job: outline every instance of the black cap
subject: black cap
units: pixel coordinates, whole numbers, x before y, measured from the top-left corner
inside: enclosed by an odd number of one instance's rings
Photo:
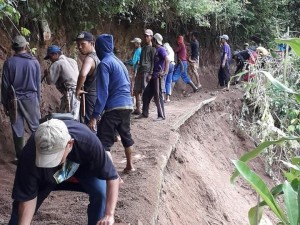
[[[91,33],[84,31],[83,31],[79,33],[76,38],[75,41],[81,40],[90,41],[94,41],[94,37]]]

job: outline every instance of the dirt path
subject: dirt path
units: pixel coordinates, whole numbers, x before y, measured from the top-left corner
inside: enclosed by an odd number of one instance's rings
[[[208,224],[247,224],[247,211],[255,202],[255,195],[246,184],[232,186],[229,182],[229,177],[234,168],[229,159],[235,159],[253,147],[252,143],[245,138],[234,125],[234,117],[238,113],[241,102],[242,92],[237,89],[223,92],[212,89],[204,90],[189,97],[174,101],[165,105],[167,120],[155,122],[156,114],[153,103],[151,113],[148,119],[137,120],[133,118],[132,123],[132,132],[135,142],[135,150],[134,155],[136,172],[128,175],[121,172],[125,165],[124,153],[120,143],[116,143],[112,151],[114,161],[125,183],[121,186],[119,199],[116,214],[116,222],[136,224],[175,224],[203,225]],[[34,218],[33,224],[86,224],[86,208],[89,200],[85,194],[68,192],[55,192],[50,195]],[[6,149],[1,148],[0,173],[1,184],[0,191],[0,224],[7,224],[11,206],[11,191],[15,169],[14,165],[10,163],[12,155],[8,154]],[[203,101],[216,96],[215,102],[204,107],[175,131],[174,126],[181,117],[187,114]],[[263,174],[262,166],[254,164],[259,174]]]

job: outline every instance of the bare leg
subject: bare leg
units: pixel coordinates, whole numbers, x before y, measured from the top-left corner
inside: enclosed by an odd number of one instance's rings
[[[135,171],[134,166],[133,168],[132,158],[131,153],[132,155],[133,147],[131,146],[127,148],[125,148],[125,154],[127,162],[126,167],[125,166],[124,172],[128,172]]]

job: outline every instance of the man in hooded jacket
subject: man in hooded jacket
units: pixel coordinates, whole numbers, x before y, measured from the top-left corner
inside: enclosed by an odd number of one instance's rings
[[[97,131],[97,135],[107,152],[109,152],[111,147],[114,143],[115,129],[119,133],[125,152],[127,164],[123,172],[129,172],[134,170],[131,157],[134,142],[131,136],[130,129],[130,116],[133,109],[131,94],[130,80],[128,72],[125,66],[113,53],[114,46],[113,41],[113,36],[109,34],[103,34],[97,37],[95,44],[96,53],[101,62],[99,64],[97,68],[96,79],[96,84],[97,98],[92,117],[88,125],[92,131]],[[101,121],[97,124],[98,119]]]

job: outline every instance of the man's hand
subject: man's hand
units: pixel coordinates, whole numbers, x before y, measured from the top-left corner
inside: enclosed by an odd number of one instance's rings
[[[102,219],[98,221],[96,225],[113,225],[115,221],[114,220],[114,216],[112,215],[105,215]]]
[[[44,71],[44,75],[45,77],[49,75],[49,73],[48,69],[45,69]]]
[[[147,75],[146,80],[148,82],[151,80],[152,76],[153,75],[148,74],[150,75]]]
[[[86,91],[79,89],[81,90],[76,91],[76,97],[79,101],[81,96],[79,95],[83,94],[87,94],[89,92],[84,92]]]
[[[222,63],[221,67],[222,66],[223,69],[225,67],[225,63]]]
[[[88,127],[94,132],[98,131],[97,130],[97,119],[95,118],[91,118],[88,124]]]

